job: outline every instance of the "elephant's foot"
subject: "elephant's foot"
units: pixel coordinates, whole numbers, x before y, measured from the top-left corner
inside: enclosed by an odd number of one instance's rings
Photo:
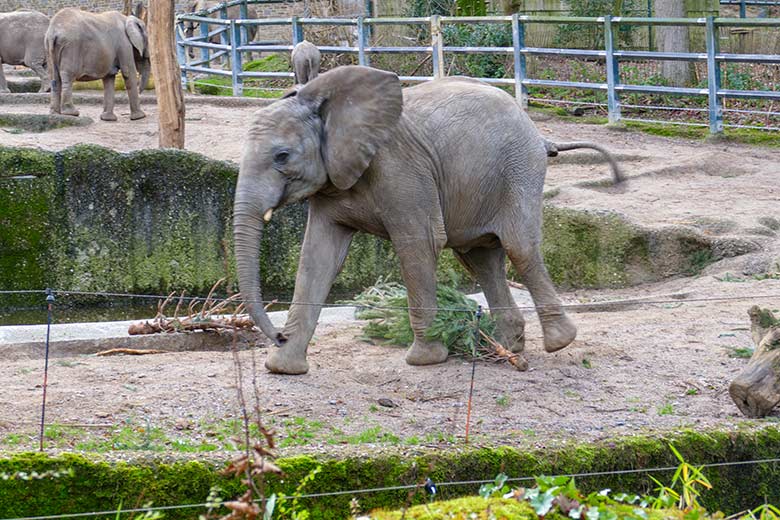
[[[61,109],[60,113],[63,115],[72,116],[78,117],[80,113],[73,105],[64,105]]]
[[[39,93],[47,93],[51,91],[51,87],[50,84],[44,82],[38,92]]]
[[[557,316],[541,319],[544,338],[544,347],[547,352],[555,352],[564,348],[570,344],[575,339],[577,331],[575,326],[566,314],[562,314]]]
[[[265,366],[268,371],[272,373],[294,375],[304,374],[308,372],[309,366],[304,353],[304,358],[298,355],[294,355],[284,348],[274,348],[272,347],[265,362]]]
[[[130,119],[132,120],[136,120],[141,119],[146,117],[146,115],[142,110],[138,110],[136,111],[131,111]]]
[[[100,115],[100,119],[104,121],[117,121],[117,119],[116,115],[112,112],[104,112]]]
[[[506,348],[514,353],[519,353],[524,351],[525,347],[525,333],[524,335],[525,323],[523,318],[518,310],[518,314],[510,313],[503,314],[499,313],[496,334],[498,341]]]
[[[405,358],[408,365],[429,365],[443,363],[448,358],[448,349],[440,342],[422,342],[416,339],[408,351]]]

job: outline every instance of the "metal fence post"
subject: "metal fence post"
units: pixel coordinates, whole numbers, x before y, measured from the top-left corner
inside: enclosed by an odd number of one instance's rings
[[[369,65],[366,53],[365,54],[366,39],[367,35],[365,29],[364,20],[364,16],[357,16],[357,28],[358,50],[358,64],[362,66],[367,66]]]
[[[526,58],[522,51],[525,47],[525,25],[519,21],[519,16],[516,12],[512,17],[513,52],[514,66],[515,95],[518,103],[522,108],[527,108],[528,104],[526,88],[522,83],[526,78]]]
[[[239,6],[240,17],[243,21],[249,18],[247,0],[244,0]],[[240,43],[243,45],[249,42],[249,27],[241,25],[240,30],[241,38]]]
[[[209,43],[208,33],[209,35],[209,30],[208,23],[204,22],[200,22],[200,30],[201,42],[205,43]],[[210,49],[203,47],[201,49],[201,59],[206,68],[210,67]]]
[[[715,26],[713,16],[708,16],[706,20],[706,39],[707,61],[708,106],[709,110],[709,128],[711,134],[718,134],[723,132],[723,110],[721,101],[718,95],[721,85],[721,77],[719,65],[716,59],[716,55],[719,51],[718,30]]]
[[[231,32],[228,27],[222,26],[220,28],[220,45],[228,45],[230,42],[230,38],[232,38],[232,34],[225,34]],[[227,7],[223,6],[220,10],[220,19],[224,20],[228,18]],[[224,60],[219,60],[223,63],[224,63]]]
[[[739,9],[740,18],[746,18],[746,0],[740,0],[740,4]]]
[[[443,45],[444,47],[443,37],[441,29],[441,21],[439,15],[432,15],[430,20],[432,55],[434,78],[444,78],[444,68]]]
[[[615,87],[619,81],[619,68],[618,61],[614,55],[614,35],[611,15],[604,16],[604,29],[606,57],[605,59],[606,65],[607,91],[608,119],[609,123],[617,123],[621,118],[619,101]]]
[[[241,26],[237,24],[235,20],[231,20],[230,30],[231,34],[231,64],[233,96],[243,96],[243,79],[241,75],[243,71],[242,64],[241,52],[239,49],[241,39],[240,34]]]
[[[177,57],[179,62],[182,88],[186,91],[187,85],[187,72],[186,68],[187,64],[187,52],[183,42],[181,27],[180,28],[177,23],[174,28],[177,45]]]
[[[292,17],[291,21],[292,25],[292,41],[293,45],[297,45],[299,43],[304,40],[303,29],[298,17]]]

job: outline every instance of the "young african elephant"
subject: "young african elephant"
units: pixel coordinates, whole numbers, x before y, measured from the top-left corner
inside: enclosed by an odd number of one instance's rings
[[[540,250],[543,188],[548,154],[568,147],[545,142],[526,114],[509,94],[473,79],[450,77],[402,90],[397,75],[367,67],[349,66],[330,70],[256,114],[245,143],[235,197],[234,239],[240,289],[255,324],[280,347],[269,352],[265,368],[276,373],[297,374],[308,372],[306,354],[322,305],[345,259],[353,235],[357,230],[390,239],[398,256],[408,293],[409,312],[415,339],[406,356],[407,363],[418,366],[445,362],[449,351],[442,343],[428,339],[425,334],[436,314],[436,263],[442,249],[449,246],[481,285],[497,319],[499,340],[515,353],[524,350],[524,320],[511,295],[504,270],[507,254],[533,297],[543,330],[545,350],[552,353],[573,342],[577,329],[566,316],[545,267]],[[259,247],[264,221],[270,221],[274,209],[309,197],[309,214],[296,281],[294,300],[283,332],[276,331],[260,304]]]
[[[150,72],[150,63],[147,32],[143,22],[134,16],[125,16],[116,10],[97,14],[91,13],[72,8],[64,8],[52,18],[46,35],[49,69],[52,85],[50,112],[76,116],[80,113],[72,104],[73,82],[102,79],[104,90],[104,110],[100,117],[105,121],[114,121],[115,75],[121,72],[125,81],[131,110],[130,119],[135,120],[146,116],[141,109],[139,96],[147,84]],[[140,72],[141,78],[139,85],[138,78]]]
[[[25,65],[34,71],[41,79],[40,92],[48,92],[50,83],[46,69],[46,53],[44,43],[45,34],[49,25],[49,18],[44,14],[34,11],[16,11],[7,13],[0,13],[0,93],[5,93],[9,91],[3,71],[3,64],[14,65]]]
[[[319,73],[321,58],[321,54],[318,48],[313,44],[305,40],[295,45],[293,49],[291,56],[292,65],[296,84],[301,85],[305,84],[317,77]]]

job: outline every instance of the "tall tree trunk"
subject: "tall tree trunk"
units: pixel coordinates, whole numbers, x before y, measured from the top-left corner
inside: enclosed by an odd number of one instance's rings
[[[662,52],[689,52],[689,34],[687,26],[660,26],[656,29],[658,36],[658,50]],[[662,75],[674,86],[688,86],[692,81],[691,63],[683,61],[662,61]],[[682,18],[686,16],[684,0],[655,0],[655,16],[661,18]]]
[[[129,16],[132,12],[132,0],[124,0],[124,4],[123,11],[122,11],[125,16]]]
[[[174,29],[174,0],[153,0],[149,6],[149,24],[151,60],[158,106],[159,128],[159,147],[164,148],[184,148],[185,126],[184,120],[185,110],[179,68],[175,50]]]

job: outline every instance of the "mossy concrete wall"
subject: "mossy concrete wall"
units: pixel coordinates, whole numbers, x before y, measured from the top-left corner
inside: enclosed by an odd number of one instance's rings
[[[523,450],[510,447],[456,447],[438,449],[384,448],[369,444],[360,448],[361,454],[302,456],[286,457],[276,461],[285,473],[283,479],[270,478],[266,490],[280,494],[292,495],[303,478],[318,466],[322,469],[301,493],[307,494],[404,485],[419,485],[429,476],[435,483],[491,479],[502,471],[513,478],[563,474],[603,473],[599,475],[576,477],[578,487],[585,493],[609,488],[616,492],[648,494],[655,486],[649,475],[666,484],[671,482],[672,471],[624,473],[609,473],[629,469],[676,467],[678,462],[668,446],[672,442],[686,460],[693,464],[735,462],[775,458],[780,451],[780,430],[769,427],[760,430],[695,432],[687,431],[669,435],[648,435],[595,443],[576,443],[555,448]],[[121,504],[126,508],[136,507],[151,501],[157,506],[204,503],[212,484],[224,489],[223,497],[231,498],[239,494],[240,486],[236,480],[219,475],[218,470],[225,467],[232,454],[224,454],[223,459],[177,461],[148,457],[141,452],[128,460],[128,453],[123,452],[112,461],[100,455],[65,454],[56,456],[34,453],[10,454],[0,458],[0,474],[31,473],[71,469],[74,474],[57,478],[0,480],[0,518],[12,518],[53,514],[114,510]],[[709,510],[731,514],[754,508],[765,502],[776,504],[780,501],[780,468],[776,463],[728,465],[703,469],[714,488],[704,492],[700,502]],[[363,511],[381,507],[394,508],[428,501],[423,490],[403,489],[355,494]],[[351,493],[302,500],[301,505],[309,510],[313,519],[340,519],[349,517]],[[475,493],[479,485],[439,485],[437,498],[444,499]],[[166,519],[195,518],[204,509],[188,508],[166,511]],[[525,486],[529,481],[518,481],[512,485]]]
[[[231,215],[237,168],[233,163],[210,160],[193,153],[168,150],[151,150],[122,154],[96,146],[82,145],[56,152],[0,147],[0,290],[55,288],[59,290],[164,294],[178,289],[203,296],[218,279],[225,277],[235,286]],[[661,236],[633,226],[614,214],[578,212],[549,206],[545,210],[543,254],[554,281],[564,287],[620,287],[687,271],[693,263],[714,259],[706,240],[675,232]],[[266,297],[287,297],[292,293],[306,218],[306,205],[298,204],[279,211],[268,226],[262,241],[260,268]],[[400,279],[397,259],[389,242],[358,233],[353,243],[345,265],[332,290],[335,295],[353,293],[373,284],[380,277]],[[440,261],[440,275],[455,272],[465,281],[465,273],[448,250]],[[0,307],[19,305],[20,299],[0,299]],[[670,256],[669,249],[682,251]]]

